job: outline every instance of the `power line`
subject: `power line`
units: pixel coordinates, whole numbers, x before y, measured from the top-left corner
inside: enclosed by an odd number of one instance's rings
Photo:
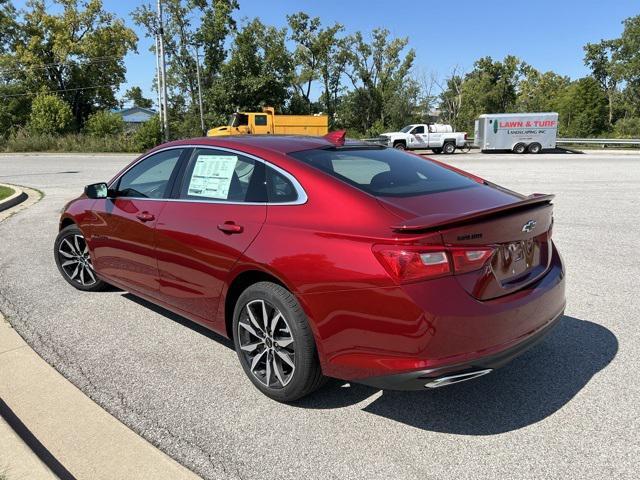
[[[120,84],[109,84],[107,85],[100,85],[85,87],[69,88],[67,89],[49,90],[44,91],[47,93],[52,93],[73,91],[77,91],[93,89],[111,87],[116,87]],[[30,92],[20,93],[18,94],[0,95],[0,98],[8,98],[26,96],[33,95],[37,95],[40,91],[35,92]]]

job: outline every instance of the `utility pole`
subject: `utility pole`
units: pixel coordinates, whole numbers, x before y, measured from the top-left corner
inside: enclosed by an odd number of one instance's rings
[[[155,43],[156,65],[156,70],[157,92],[157,102],[161,129],[164,130],[162,95],[160,64],[159,41],[158,29],[156,29],[155,36]]]
[[[163,35],[164,34],[163,27],[163,21],[162,4],[161,0],[157,0],[158,26],[158,35],[160,59],[160,69],[162,80],[162,101],[164,116],[163,115],[164,125],[164,137],[165,141],[169,141],[169,122],[168,117],[167,94],[166,74],[165,57]]]
[[[203,111],[203,107],[201,87],[200,70],[199,55],[198,46],[196,43],[195,47],[196,57],[196,66],[197,80],[198,92],[199,106],[201,127],[202,135],[206,135],[204,120]]]

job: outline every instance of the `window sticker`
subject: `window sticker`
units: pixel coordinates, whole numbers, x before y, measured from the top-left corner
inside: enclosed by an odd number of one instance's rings
[[[190,181],[188,189],[188,195],[213,198],[218,199],[227,199],[229,194],[229,190],[234,171],[238,160],[238,156],[222,155],[199,155],[196,162]]]

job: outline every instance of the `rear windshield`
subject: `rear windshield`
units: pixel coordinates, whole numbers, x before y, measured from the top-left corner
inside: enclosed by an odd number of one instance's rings
[[[382,149],[358,148],[334,149],[336,148],[299,151],[288,154],[298,159],[375,196],[385,196],[406,197],[473,187],[479,185],[475,181],[420,157],[394,149],[386,148]]]

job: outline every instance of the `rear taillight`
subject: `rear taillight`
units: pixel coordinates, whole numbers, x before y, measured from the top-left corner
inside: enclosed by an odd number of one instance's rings
[[[454,269],[455,273],[465,273],[480,269],[492,255],[494,251],[493,249],[477,249],[455,248],[450,250],[450,253],[453,259]]]
[[[457,273],[465,273],[482,268],[495,251],[489,248],[466,248],[458,247],[449,249],[442,247],[426,247],[391,245],[374,245],[373,250],[376,257],[391,276],[400,283],[436,278]]]

